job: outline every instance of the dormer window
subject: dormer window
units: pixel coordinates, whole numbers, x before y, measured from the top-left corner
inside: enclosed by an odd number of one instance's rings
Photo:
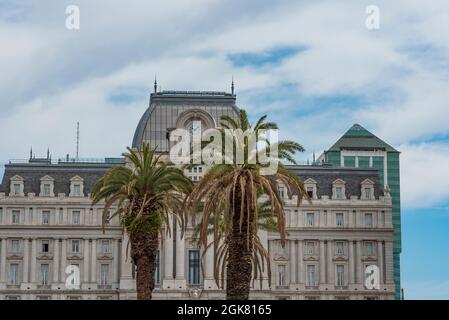
[[[278,189],[278,193],[280,198],[285,198],[285,188],[283,186],[279,186]]]
[[[71,184],[70,187],[70,197],[80,197],[84,196],[83,184],[84,180],[79,176],[75,176],[70,179]]]
[[[342,187],[337,187],[335,188],[336,194],[336,199],[341,199],[343,198],[342,193]]]
[[[333,182],[333,194],[332,198],[337,200],[341,200],[346,199],[345,190],[345,183],[342,179],[338,179]]]
[[[373,181],[369,179],[365,179],[361,184],[361,199],[366,200],[370,200],[374,199],[374,183]]]
[[[17,175],[16,175],[10,179],[10,196],[24,196],[24,180],[21,176]]]
[[[50,184],[46,183],[47,184],[43,184],[43,188],[42,195],[48,197],[50,196]]]
[[[310,199],[317,199],[317,183],[314,179],[310,178],[309,178],[304,181],[304,186],[306,190],[307,194]]]
[[[39,196],[44,197],[54,197],[54,179],[51,177],[47,175],[48,176],[45,176],[40,179],[41,181],[40,192]]]

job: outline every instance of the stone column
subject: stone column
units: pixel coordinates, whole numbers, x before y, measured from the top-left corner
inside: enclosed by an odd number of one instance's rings
[[[59,239],[54,239],[54,246],[53,250],[54,254],[53,265],[53,282],[55,283],[59,282],[59,261],[60,263],[59,256]]]
[[[119,255],[120,257],[119,248],[119,241],[118,239],[114,239],[112,240],[113,250],[113,282],[119,282],[119,281],[120,275],[119,277],[120,264]]]
[[[96,284],[97,280],[97,239],[92,239],[92,243],[91,260],[91,282]]]
[[[23,249],[23,281],[24,283],[28,283],[29,281],[29,245],[30,241],[27,239],[23,239],[23,244],[24,242]]]
[[[297,273],[299,278],[298,281],[298,283],[305,283],[305,266],[303,258],[303,242],[302,240],[298,240],[297,246],[298,252],[298,269]]]
[[[67,253],[67,241],[66,239],[62,239],[61,244],[61,262],[60,279],[62,283],[65,283],[66,276],[65,272],[67,265],[66,255]]]
[[[36,239],[32,239],[31,248],[31,277],[30,281],[31,283],[35,283],[37,282],[36,275],[37,270],[36,259],[36,253],[37,255],[36,248],[37,241]]]
[[[383,274],[383,250],[382,241],[378,241],[377,243],[378,247],[377,262],[377,264],[379,268],[379,284],[383,284],[384,283]]]
[[[1,240],[0,238],[1,243],[0,254],[0,282],[6,282],[5,276],[6,268],[6,248],[7,238],[2,238]]]
[[[85,238],[86,239],[83,239],[84,244],[83,255],[83,273],[82,282],[87,283],[89,282],[89,239]]]
[[[355,277],[354,279],[355,274],[354,263],[354,246],[353,241],[349,241],[348,243],[349,255],[349,261],[348,259],[349,268],[348,272],[349,276],[349,284],[351,284],[355,283]]]
[[[203,263],[205,268],[205,272],[204,287],[206,290],[209,289],[217,289],[217,287],[214,278],[214,257],[213,253],[214,249],[214,245],[212,244],[207,250],[205,254],[205,258]],[[208,236],[208,243],[212,243],[213,241],[213,235],[211,234],[209,235]]]
[[[325,259],[325,247],[324,242],[322,239],[320,242],[320,262],[319,266],[320,278],[320,284],[324,284],[325,282],[325,268],[326,264]]]
[[[176,235],[176,282],[176,289],[183,289],[186,287],[185,270],[185,255],[186,257],[185,248],[185,238],[181,238],[181,231],[179,226],[177,226]]]
[[[393,245],[392,241],[386,241],[385,244],[385,256],[386,264],[385,268],[386,268],[385,272],[386,276],[385,283],[388,284],[393,284],[394,280],[393,279],[393,275],[394,271],[393,266]]]
[[[363,282],[364,272],[362,264],[362,249],[361,242],[359,239],[356,244],[357,249],[356,252],[356,261],[357,279],[356,283],[363,285],[364,281]]]
[[[129,249],[127,254],[127,248],[129,241],[128,235],[124,232],[123,239],[121,246],[121,252],[120,261],[121,265],[120,270],[120,290],[133,290],[135,287],[135,282],[132,276],[132,261],[130,255]],[[128,298],[126,294],[120,294],[120,298],[126,299]]]
[[[291,240],[289,241],[290,249],[290,283],[292,284],[296,284],[296,276],[297,272],[296,267],[296,260],[297,258],[296,253],[295,240]]]
[[[333,248],[334,242],[330,240],[327,243],[327,261],[328,265],[327,266],[328,276],[327,280],[328,284],[332,285],[335,284],[335,269],[333,261]]]

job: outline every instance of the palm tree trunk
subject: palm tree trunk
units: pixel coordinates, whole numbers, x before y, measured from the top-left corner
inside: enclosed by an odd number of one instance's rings
[[[252,264],[251,260],[252,252],[252,243],[253,239],[252,235],[253,231],[252,228],[253,218],[250,213],[250,227],[248,233],[248,213],[247,207],[245,204],[243,209],[245,214],[241,227],[240,226],[240,219],[241,201],[240,188],[237,186],[236,191],[235,200],[233,204],[234,211],[233,213],[232,230],[231,234],[228,238],[228,258],[227,267],[226,290],[226,296],[227,300],[248,300],[252,275]],[[249,247],[248,244],[248,239],[250,240]]]
[[[139,232],[130,236],[131,246],[131,257],[132,257],[137,269],[136,283],[137,295],[137,300],[152,300],[152,294],[155,284],[156,257],[158,248],[158,232],[149,233]]]

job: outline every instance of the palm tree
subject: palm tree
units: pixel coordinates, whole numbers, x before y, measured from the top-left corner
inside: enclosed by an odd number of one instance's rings
[[[285,160],[295,164],[293,153],[305,151],[300,144],[292,141],[283,141],[273,144],[266,140],[266,147],[256,152],[249,150],[250,143],[248,137],[232,135],[234,146],[240,146],[245,150],[243,163],[223,164],[213,165],[204,176],[194,187],[189,197],[191,214],[195,215],[198,209],[202,207],[199,235],[199,242],[206,249],[208,245],[207,240],[209,221],[213,220],[214,246],[214,275],[217,282],[221,279],[221,287],[224,287],[224,277],[226,269],[226,293],[227,299],[238,300],[248,300],[251,281],[264,272],[265,263],[269,264],[268,253],[258,237],[259,223],[258,195],[262,194],[270,204],[272,213],[276,218],[282,244],[284,245],[286,235],[283,202],[278,193],[278,188],[280,183],[286,187],[289,198],[294,194],[298,194],[297,201],[298,207],[303,196],[307,198],[307,194],[300,179],[289,171],[285,167],[280,161]],[[245,132],[257,133],[261,130],[278,129],[277,125],[272,122],[265,122],[266,116],[261,117],[253,127],[249,122],[245,110],[240,110],[238,121],[226,115],[222,117],[221,131],[224,142],[232,133],[228,129],[239,129]],[[277,161],[278,169],[276,173],[269,175],[263,175],[264,164],[255,161],[261,154],[265,154],[277,146],[278,154],[272,161]],[[232,159],[236,158],[234,149]],[[268,269],[269,283],[271,275]]]
[[[129,237],[132,261],[137,266],[137,275],[136,280],[137,296],[138,300],[147,300],[151,299],[155,281],[156,258],[159,242],[159,234],[162,234],[165,225],[166,231],[170,233],[170,215],[179,221],[182,227],[184,223],[184,215],[180,214],[184,209],[185,195],[191,191],[191,181],[185,177],[182,171],[170,164],[161,161],[160,156],[155,155],[155,150],[150,148],[148,144],[144,144],[142,150],[128,148],[125,156],[129,165],[114,167],[101,178],[94,187],[92,194],[93,204],[105,200],[103,215],[103,229],[106,221],[114,216],[119,215],[121,224]],[[110,215],[108,210],[115,206],[117,210]]]

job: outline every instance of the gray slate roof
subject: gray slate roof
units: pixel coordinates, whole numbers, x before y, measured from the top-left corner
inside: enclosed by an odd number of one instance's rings
[[[92,189],[95,184],[113,165],[109,164],[33,164],[27,164],[9,164],[5,166],[5,171],[0,188],[0,192],[9,193],[10,184],[10,180],[13,176],[18,175],[25,179],[24,184],[24,194],[31,192],[37,195],[40,193],[40,179],[46,175],[48,175],[55,179],[54,184],[54,194],[65,193],[67,196],[70,192],[70,179],[77,175],[84,179],[84,193],[87,195]],[[317,183],[317,197],[324,195],[332,196],[332,183],[339,178],[345,181],[346,197],[348,198],[352,195],[361,196],[361,182],[367,178],[371,179],[375,184],[375,198],[383,194],[383,187],[379,185],[378,172],[376,169],[367,169],[318,166],[287,166],[304,181],[310,178],[314,179]]]
[[[84,192],[86,196],[92,189],[95,184],[113,165],[109,164],[5,164],[5,170],[1,185],[0,186],[0,192],[4,192],[8,194],[10,190],[10,179],[16,175],[21,176],[24,180],[24,193],[35,193],[37,196],[40,192],[40,179],[47,175],[54,179],[54,194],[63,193],[67,195],[70,193],[70,179],[77,175],[84,179]]]

